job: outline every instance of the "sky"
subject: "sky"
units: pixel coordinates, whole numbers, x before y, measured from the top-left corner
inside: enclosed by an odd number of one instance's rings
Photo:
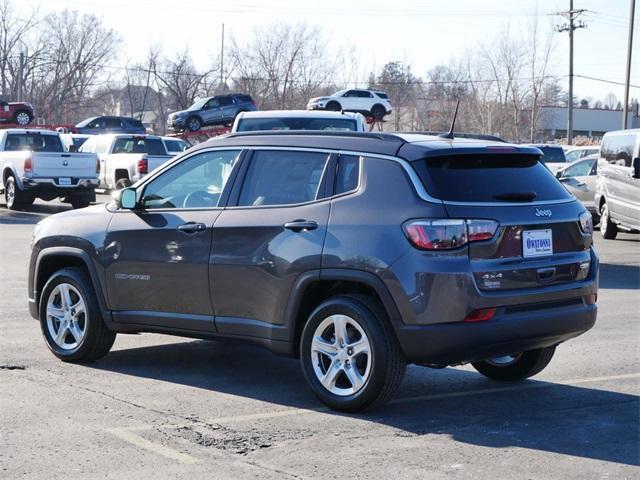
[[[123,45],[120,61],[123,65],[143,59],[150,46],[161,46],[165,53],[181,51],[188,47],[197,65],[203,68],[210,66],[219,53],[221,44],[221,24],[225,23],[226,41],[232,36],[239,41],[249,37],[253,29],[274,22],[302,22],[321,27],[333,49],[348,50],[355,45],[359,60],[358,74],[364,81],[371,70],[379,70],[387,61],[398,60],[410,63],[416,76],[424,76],[428,69],[460,56],[480,42],[489,42],[502,30],[508,28],[513,32],[524,32],[534,16],[538,16],[540,26],[549,32],[566,21],[554,13],[569,9],[569,0],[393,0],[270,0],[261,2],[256,0],[12,0],[18,13],[37,8],[44,14],[65,8],[95,14],[122,36]],[[622,83],[625,77],[629,11],[630,0],[574,0],[574,9],[588,10],[580,17],[588,26],[574,31],[574,74]],[[574,83],[574,93],[578,98],[589,97],[604,99],[611,91],[621,101],[624,86],[576,77]],[[568,33],[554,33],[554,50],[552,73],[562,76],[565,88],[568,71]],[[640,3],[636,7],[631,78],[631,97],[640,97]]]

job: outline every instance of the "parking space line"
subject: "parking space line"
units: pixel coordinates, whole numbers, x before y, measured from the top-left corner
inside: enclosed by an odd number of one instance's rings
[[[561,385],[576,385],[587,383],[601,382],[628,379],[640,378],[640,373],[631,373],[618,375],[551,381],[540,381],[536,383],[464,391],[422,395],[391,400],[388,404],[401,404],[447,398],[463,397],[477,395],[535,389],[544,388],[548,388]],[[223,417],[211,419],[211,423],[227,423],[256,420],[266,420],[281,417],[315,413],[326,413],[332,411],[328,408],[307,409],[295,408],[280,410],[279,411]]]
[[[192,456],[178,451],[164,445],[153,442],[142,437],[133,432],[131,428],[113,428],[105,430],[108,432],[122,440],[135,446],[185,464],[195,464],[201,461]]]

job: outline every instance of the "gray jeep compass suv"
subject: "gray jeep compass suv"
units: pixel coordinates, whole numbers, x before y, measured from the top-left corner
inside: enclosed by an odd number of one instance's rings
[[[108,354],[117,333],[157,332],[206,339],[241,339],[299,359],[310,388],[323,402],[338,410],[355,411],[383,403],[398,389],[407,363],[436,367],[471,363],[483,376],[513,382],[537,374],[549,363],[557,345],[590,329],[596,320],[598,261],[592,245],[592,218],[539,161],[539,149],[494,142],[410,134],[289,132],[233,134],[198,145],[153,172],[108,204],[58,214],[41,221],[35,229],[29,275],[29,305],[53,354],[67,362],[88,362]]]

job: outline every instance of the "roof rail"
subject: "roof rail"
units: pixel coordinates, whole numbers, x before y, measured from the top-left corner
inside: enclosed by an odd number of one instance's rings
[[[218,137],[221,138],[229,138],[257,136],[312,136],[343,137],[366,138],[399,142],[404,143],[408,142],[400,136],[389,133],[356,132],[352,131],[330,131],[308,130],[288,130],[286,131],[265,131],[243,132],[234,132]]]
[[[505,143],[507,142],[503,139],[493,135],[462,132],[453,132],[454,138],[458,138],[471,139],[493,141]],[[424,135],[433,136],[440,136],[448,132],[434,131],[416,131],[414,132],[403,132],[401,133],[412,134]]]

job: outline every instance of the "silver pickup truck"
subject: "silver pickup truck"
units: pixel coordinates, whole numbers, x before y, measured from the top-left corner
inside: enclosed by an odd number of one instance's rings
[[[98,155],[101,167],[100,183],[102,188],[118,190],[129,186],[136,182],[174,156],[168,153],[160,136],[127,134],[107,134],[92,136],[80,147],[79,152],[92,152]]]
[[[87,207],[95,198],[95,189],[98,185],[99,163],[96,154],[66,152],[58,132],[36,129],[7,129],[0,131],[0,170],[2,174],[0,188],[4,193],[8,209],[18,209],[28,207],[37,197],[48,201],[58,197],[76,208]]]

